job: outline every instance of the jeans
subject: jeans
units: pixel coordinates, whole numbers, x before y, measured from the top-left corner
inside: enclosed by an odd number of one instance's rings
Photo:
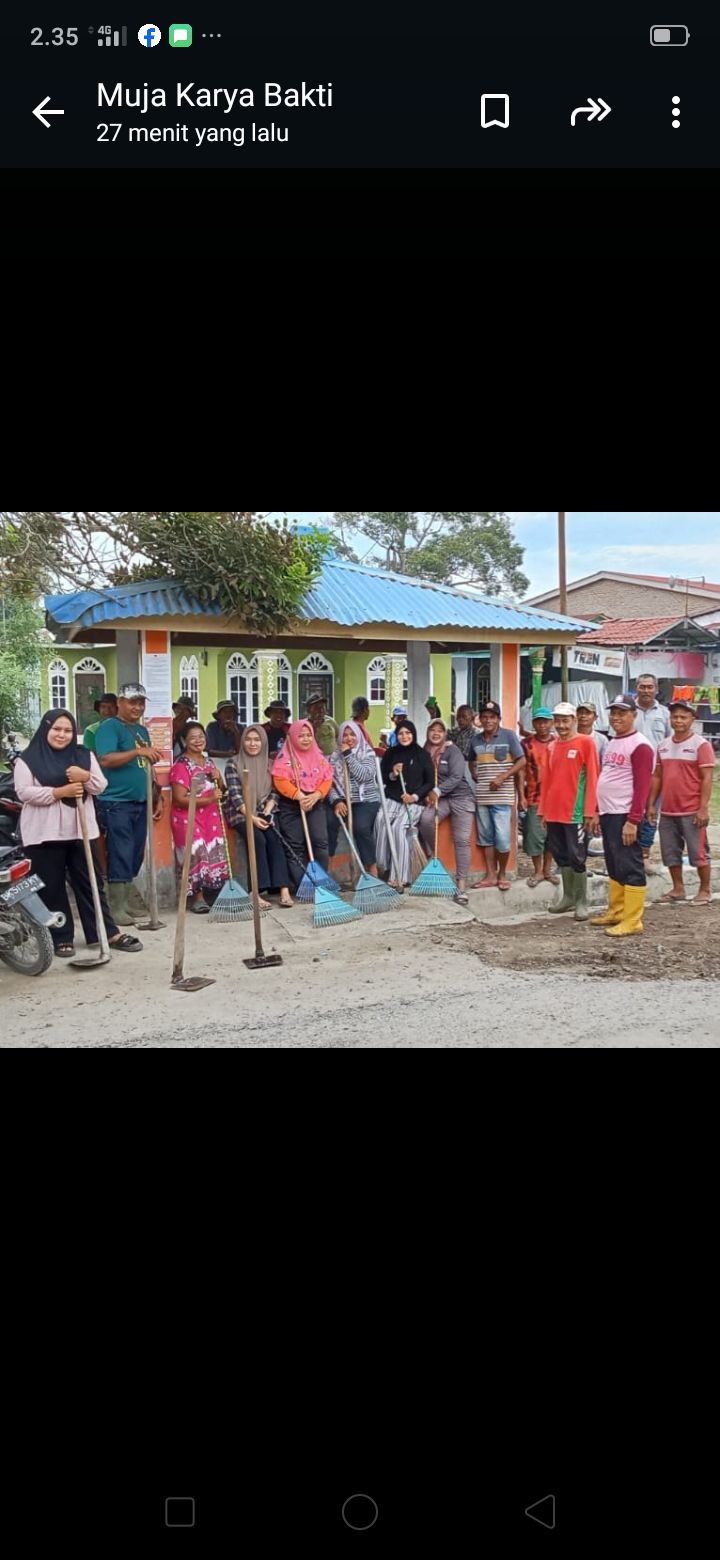
[[[101,829],[107,832],[108,882],[131,882],[137,875],[143,863],[147,833],[147,802],[122,802],[110,803],[100,800],[95,803]]]

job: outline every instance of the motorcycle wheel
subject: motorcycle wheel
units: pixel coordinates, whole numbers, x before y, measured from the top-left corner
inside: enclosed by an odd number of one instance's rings
[[[13,970],[28,975],[37,976],[47,971],[53,963],[54,955],[54,945],[49,930],[27,917],[21,906],[16,909],[15,913],[22,926],[23,934],[23,941],[8,948],[0,947],[0,958]]]

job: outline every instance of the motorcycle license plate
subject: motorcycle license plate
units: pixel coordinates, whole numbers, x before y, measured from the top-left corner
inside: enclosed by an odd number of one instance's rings
[[[9,906],[21,901],[31,893],[40,891],[44,886],[43,880],[36,874],[30,874],[5,888],[0,884],[0,905]]]

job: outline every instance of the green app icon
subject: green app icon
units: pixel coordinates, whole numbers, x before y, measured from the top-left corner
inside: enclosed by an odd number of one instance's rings
[[[189,47],[192,43],[192,27],[187,24],[172,24],[169,29],[169,42],[171,47]]]

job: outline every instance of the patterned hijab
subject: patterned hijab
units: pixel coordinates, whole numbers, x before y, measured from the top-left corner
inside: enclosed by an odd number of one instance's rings
[[[437,771],[444,749],[449,745],[448,730],[446,723],[438,717],[434,717],[430,722],[427,729],[427,737],[425,745],[425,751],[427,751]],[[444,741],[440,744],[431,744],[429,737],[429,730],[435,726],[440,726],[444,734]]]
[[[368,741],[365,731],[361,723],[353,719],[349,719],[340,724],[336,747],[330,759],[335,777],[335,784],[341,795],[345,797],[345,757],[341,752],[341,746],[345,731],[350,728],[356,736],[356,745],[351,751],[356,757],[365,758],[369,755],[373,763],[372,787],[376,786],[374,763],[375,756],[374,749]],[[368,787],[360,782],[358,786],[359,797],[362,802],[365,798],[365,792]]]
[[[291,724],[287,737],[272,766],[272,774],[288,780],[307,794],[313,793],[324,781],[332,778],[333,772],[330,760],[324,756],[317,744],[311,722],[307,720],[297,720]],[[303,730],[309,730],[313,737],[312,747],[303,752],[298,746],[298,739]]]

